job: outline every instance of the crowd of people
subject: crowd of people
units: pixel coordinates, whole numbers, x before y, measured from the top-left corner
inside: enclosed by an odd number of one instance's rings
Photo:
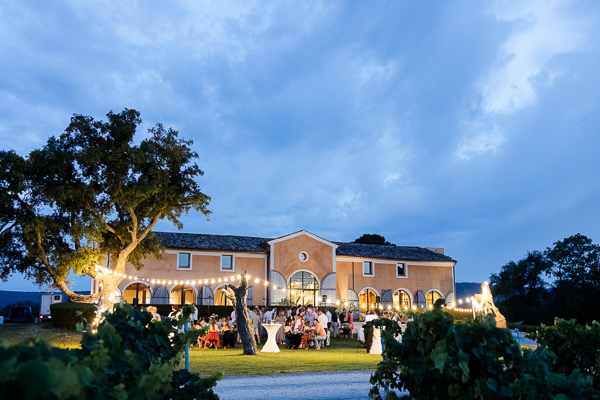
[[[344,339],[353,338],[354,324],[352,313],[345,309],[329,311],[328,309],[301,305],[289,308],[277,308],[255,307],[247,310],[253,335],[257,344],[261,344],[261,338],[266,337],[267,333],[262,324],[275,323],[281,325],[275,336],[275,341],[280,345],[286,345],[290,348],[298,349],[321,348],[329,346],[330,337],[335,337],[339,334]],[[200,329],[209,326],[207,334],[199,338],[197,344],[199,348],[235,348],[236,343],[241,343],[238,332],[235,310],[228,316],[213,315],[209,317],[198,318],[198,312],[195,308],[195,313],[190,317],[192,322],[191,328]],[[382,318],[390,318],[402,324],[406,324],[406,317],[400,314],[384,311]],[[371,338],[369,332],[364,332],[361,326],[358,337],[369,349]],[[359,316],[366,322],[380,317],[374,309]],[[162,320],[155,306],[148,306],[147,311],[151,313],[154,320]],[[173,306],[168,318],[178,319],[181,314],[181,309]]]

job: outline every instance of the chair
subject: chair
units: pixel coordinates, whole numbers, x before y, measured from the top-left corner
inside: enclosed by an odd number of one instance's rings
[[[327,335],[323,335],[321,336],[317,335],[316,337],[315,335],[315,339],[317,343],[317,344],[316,348],[319,349],[324,348],[328,337]]]

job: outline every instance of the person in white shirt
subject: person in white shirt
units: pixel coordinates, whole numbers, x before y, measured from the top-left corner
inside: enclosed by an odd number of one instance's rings
[[[328,323],[328,319],[326,315],[324,314],[322,310],[319,310],[317,320],[319,323],[323,328],[323,329],[327,330],[326,337],[327,335],[327,339],[325,345],[325,346],[329,346],[329,341],[330,335],[328,329],[327,331]]]
[[[326,310],[325,315],[327,316],[328,322],[327,328],[330,329],[331,329],[332,317],[332,315],[330,311],[328,310]]]

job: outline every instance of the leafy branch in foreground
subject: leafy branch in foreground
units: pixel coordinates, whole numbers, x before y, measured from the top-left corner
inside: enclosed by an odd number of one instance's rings
[[[14,347],[0,346],[0,367],[4,373],[0,377],[0,398],[39,399],[140,399],[219,399],[212,389],[219,377],[201,378],[183,369],[177,369],[182,358],[185,348],[206,332],[197,329],[186,333],[173,334],[189,317],[192,308],[188,306],[178,321],[167,319],[152,322],[152,314],[135,309],[128,305],[117,305],[113,313],[105,314],[96,334],[86,333],[82,340],[82,348],[77,350],[62,350],[50,348],[47,344],[33,340]],[[35,371],[35,385],[31,381],[31,371]]]
[[[404,335],[396,322],[386,319],[375,320],[368,323],[385,329],[382,333],[385,346],[383,358],[371,378],[372,387],[369,396],[374,399],[397,399],[396,390],[409,392],[401,398],[412,399],[499,399],[600,398],[600,392],[592,385],[592,377],[576,369],[567,374],[552,372],[552,367],[556,360],[556,355],[544,347],[522,351],[513,339],[509,330],[496,328],[494,315],[480,316],[474,320],[456,324],[451,315],[437,307],[432,311],[411,314],[413,321],[408,324]],[[401,343],[394,338],[402,334]]]

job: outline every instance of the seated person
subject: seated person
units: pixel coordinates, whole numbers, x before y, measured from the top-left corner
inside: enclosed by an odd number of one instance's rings
[[[304,349],[308,349],[311,345],[314,346],[315,335],[314,334],[314,330],[311,324],[310,320],[306,320],[304,326],[301,345]]]
[[[316,344],[316,349],[320,349],[320,345],[319,341],[322,341],[324,344],[327,337],[326,332],[324,328],[318,321],[318,319],[314,319],[314,331],[316,335],[316,337],[315,337],[317,345]]]
[[[235,345],[236,337],[228,321],[224,321],[222,329],[221,327],[220,332],[223,336],[223,348],[226,349],[228,345],[231,348],[235,348]]]

